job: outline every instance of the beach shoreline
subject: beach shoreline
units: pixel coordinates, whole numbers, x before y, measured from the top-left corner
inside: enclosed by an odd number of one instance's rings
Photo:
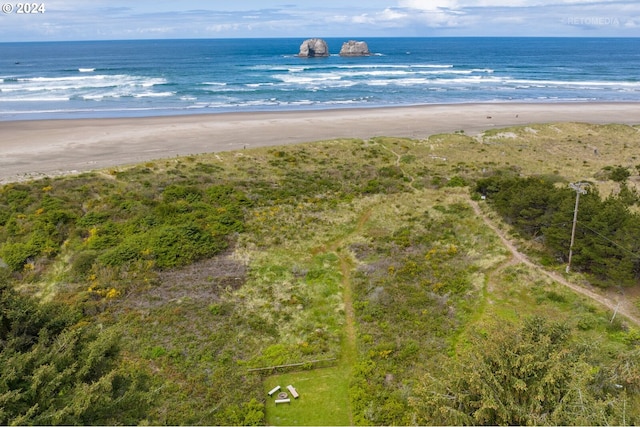
[[[490,129],[538,123],[563,122],[581,122],[597,124],[615,123],[632,125],[640,124],[640,102],[506,103],[435,104],[412,106],[266,112],[244,112],[123,118],[29,120],[7,121],[0,122],[0,183],[4,183],[95,170],[178,156],[344,138],[358,138],[365,139],[377,136],[394,136],[421,139],[434,134],[460,131],[474,135]]]

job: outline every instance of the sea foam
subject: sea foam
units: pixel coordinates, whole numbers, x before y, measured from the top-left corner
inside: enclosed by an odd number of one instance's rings
[[[640,68],[640,43],[626,39],[566,39],[535,38],[521,39],[375,38],[367,41],[375,55],[361,58],[344,58],[335,54],[328,58],[305,59],[295,56],[301,40],[287,39],[256,39],[240,43],[236,40],[135,41],[31,44],[20,47],[20,61],[0,61],[0,120],[7,120],[17,115],[23,117],[83,117],[139,115],[181,111],[240,111],[382,106],[415,105],[429,103],[520,101],[524,102],[585,100],[604,101],[640,101],[640,82],[636,71]],[[16,46],[0,43],[0,58],[11,58]],[[331,46],[339,46],[339,41],[329,40]],[[248,55],[247,45],[253,47]]]

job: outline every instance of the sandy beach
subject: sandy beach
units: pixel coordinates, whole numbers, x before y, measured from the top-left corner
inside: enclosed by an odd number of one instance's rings
[[[489,129],[534,123],[569,122],[640,124],[640,103],[488,103],[484,104],[432,105],[409,107],[282,112],[238,113],[137,118],[61,120],[15,121],[0,122],[0,184],[51,175],[61,175],[182,155],[235,150],[254,147],[308,142],[337,138],[368,138],[376,136],[393,136],[423,138],[433,134],[463,130],[472,135]]]

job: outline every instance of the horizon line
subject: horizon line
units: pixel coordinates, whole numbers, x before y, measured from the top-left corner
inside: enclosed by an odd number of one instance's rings
[[[313,38],[326,39],[364,40],[369,39],[483,39],[585,39],[640,39],[640,36],[578,36],[574,35],[568,36],[503,36],[481,35],[451,35],[445,36],[433,35],[431,36],[348,36],[327,36],[323,37],[311,36],[293,36],[271,37],[183,37],[161,38],[138,38],[106,39],[48,40],[44,39],[40,40],[14,41],[0,41],[0,45],[4,44],[21,43],[59,43],[91,42],[156,41],[217,40],[273,40],[298,39],[305,40]]]

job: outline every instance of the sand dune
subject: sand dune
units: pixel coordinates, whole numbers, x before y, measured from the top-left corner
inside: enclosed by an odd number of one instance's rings
[[[253,147],[296,143],[346,137],[367,138],[375,136],[394,136],[423,138],[433,134],[463,130],[468,134],[476,134],[491,128],[537,123],[574,121],[594,123],[640,124],[640,103],[486,103],[480,104],[433,105],[409,107],[283,112],[240,113],[139,118],[63,120],[11,121],[0,122],[0,182],[5,183],[46,175],[58,175],[181,155],[234,150]]]

